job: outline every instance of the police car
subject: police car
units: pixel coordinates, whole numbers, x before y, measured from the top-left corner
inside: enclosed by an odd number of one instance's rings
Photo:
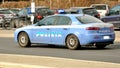
[[[28,47],[32,45],[30,44],[38,44],[42,43],[47,44],[52,44],[57,45],[66,46],[70,49],[73,50],[77,49],[82,46],[90,45],[94,45],[98,48],[103,48],[108,45],[111,44],[113,44],[115,39],[115,35],[113,27],[113,25],[108,23],[105,23],[98,19],[92,16],[80,14],[59,14],[57,15],[52,15],[45,18],[36,23],[36,24],[20,28],[16,29],[15,33],[14,34],[14,38],[17,43],[22,47]]]

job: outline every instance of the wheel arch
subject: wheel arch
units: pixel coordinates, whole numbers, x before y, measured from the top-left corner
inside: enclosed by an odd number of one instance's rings
[[[67,35],[65,39],[65,45],[66,43],[67,37],[71,35],[75,35],[77,38],[79,42],[80,45],[80,39],[77,37],[79,36],[73,33],[71,33]]]
[[[18,42],[18,38],[20,34],[20,33],[25,32],[26,33],[28,37],[30,42],[31,42],[30,38],[28,34],[28,32],[24,31],[20,31],[17,35],[17,40]]]

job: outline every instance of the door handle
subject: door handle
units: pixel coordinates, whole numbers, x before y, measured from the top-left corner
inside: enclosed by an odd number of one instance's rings
[[[48,28],[46,28],[46,30],[51,30]]]
[[[67,28],[63,28],[63,30],[69,30]]]

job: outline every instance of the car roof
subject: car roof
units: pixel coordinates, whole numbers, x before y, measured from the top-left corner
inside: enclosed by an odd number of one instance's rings
[[[54,15],[49,15],[52,16],[63,16],[72,17],[83,16],[87,14],[56,14]]]
[[[7,8],[0,8],[0,10],[10,10]]]
[[[44,6],[37,6],[34,8],[48,8],[50,7]],[[24,7],[27,8],[32,8],[30,7]]]
[[[22,8],[10,8],[10,10],[20,10]]]
[[[116,5],[112,7],[120,6],[120,4]]]
[[[77,12],[78,10],[89,9],[96,9],[93,7],[71,7],[69,11],[73,12]]]
[[[71,7],[72,10],[72,8],[77,9],[83,9],[90,8],[94,8],[92,7]]]
[[[107,4],[91,4],[94,5],[109,5]]]
[[[50,7],[44,6],[37,6],[34,8],[48,8]]]

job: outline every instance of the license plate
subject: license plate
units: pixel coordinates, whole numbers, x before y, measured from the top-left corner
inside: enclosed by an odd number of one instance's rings
[[[110,39],[110,37],[108,36],[103,36],[103,39]]]
[[[102,30],[98,32],[102,33],[107,33],[111,31],[109,30]]]

